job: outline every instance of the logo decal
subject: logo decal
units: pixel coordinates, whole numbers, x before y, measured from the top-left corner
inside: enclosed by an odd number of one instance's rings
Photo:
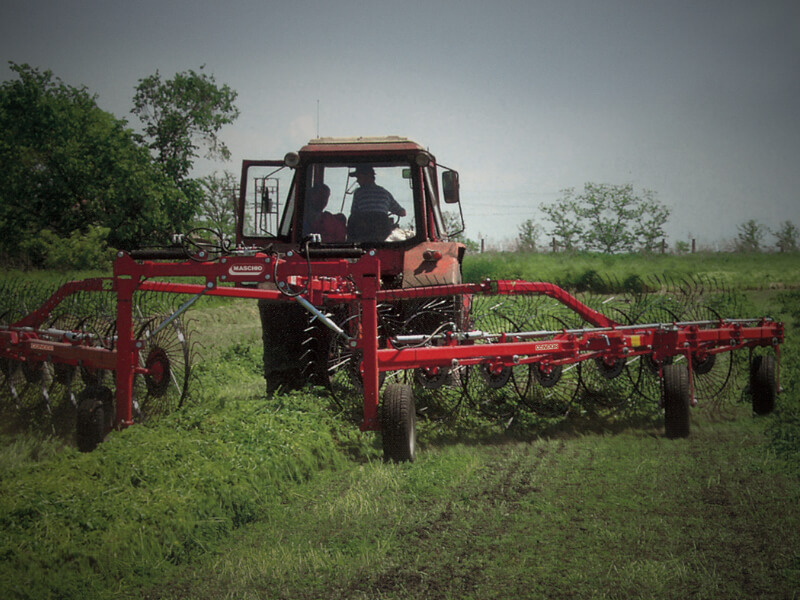
[[[30,345],[31,350],[43,352],[47,352],[48,353],[54,351],[54,346],[47,344],[36,342],[32,342]]]
[[[535,345],[535,352],[552,351],[560,349],[560,344],[555,342],[551,342],[547,343],[540,343]]]
[[[233,276],[240,275],[255,275],[264,272],[265,266],[261,264],[240,264],[238,265],[232,265],[229,270],[229,274]]]

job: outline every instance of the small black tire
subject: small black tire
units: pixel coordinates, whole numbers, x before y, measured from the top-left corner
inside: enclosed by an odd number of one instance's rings
[[[403,384],[391,384],[386,386],[383,396],[381,416],[382,438],[384,454],[384,460],[388,462],[410,462],[415,459],[416,449],[416,419],[415,406],[412,386]]]
[[[758,355],[753,358],[750,367],[750,374],[749,381],[753,412],[757,415],[767,415],[774,409],[777,392],[776,367],[775,357],[771,355]]]
[[[665,434],[668,439],[688,438],[690,431],[690,418],[689,413],[691,400],[690,396],[689,373],[686,365],[676,364],[668,364],[663,366],[663,394],[665,414]]]
[[[76,440],[79,451],[84,452],[91,452],[104,440],[106,433],[106,417],[108,409],[112,406],[112,394],[110,388],[103,386],[92,386],[84,389],[77,398],[78,405],[76,427]]]

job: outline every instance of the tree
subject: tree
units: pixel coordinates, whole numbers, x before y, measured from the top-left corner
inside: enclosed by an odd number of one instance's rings
[[[540,233],[540,229],[539,225],[533,223],[533,219],[529,219],[518,226],[518,234],[516,242],[516,250],[519,252],[535,252],[538,244],[538,240]]]
[[[60,238],[67,238],[77,231],[87,232],[93,226],[108,228],[108,244],[118,248],[127,248],[164,239],[182,223],[175,209],[181,202],[183,195],[152,162],[147,150],[136,143],[133,133],[124,122],[99,108],[94,97],[86,89],[68,86],[50,72],[11,63],[11,69],[18,77],[0,84],[0,209],[0,250],[7,259],[24,260],[23,242],[47,228]]]
[[[778,230],[770,232],[777,238],[776,246],[780,252],[796,252],[798,249],[798,238],[800,234],[796,226],[788,220],[783,222]]]
[[[583,231],[578,215],[577,205],[573,197],[573,189],[563,190],[564,196],[553,203],[540,205],[540,208],[554,226],[547,233],[555,239],[558,246],[567,251],[574,251],[578,249]]]
[[[737,226],[739,232],[735,243],[737,251],[742,252],[760,252],[761,246],[765,233],[765,227],[751,218],[750,220]]]
[[[218,86],[213,75],[188,71],[175,74],[172,79],[163,81],[158,71],[153,75],[139,80],[134,98],[134,107],[131,112],[137,116],[143,124],[146,143],[165,172],[180,186],[186,181],[202,144],[206,148],[206,157],[227,160],[231,153],[217,135],[224,125],[232,123],[240,114],[234,103],[238,94],[226,85]]]
[[[636,215],[633,232],[639,251],[652,252],[657,250],[665,236],[664,226],[667,222],[671,211],[656,200],[654,192],[647,190],[643,190],[641,203],[636,207]]]
[[[690,249],[690,244],[686,241],[680,240],[675,242],[674,249],[674,253],[681,255],[689,253]]]
[[[460,213],[442,211],[442,216],[444,227],[446,232],[455,232],[444,236],[450,241],[457,242],[465,244],[467,252],[476,253],[480,250],[480,246],[478,242],[467,238],[464,233],[464,224]]]
[[[225,170],[221,177],[215,173],[198,180],[202,190],[202,198],[198,211],[195,225],[199,227],[208,227],[219,231],[228,238],[232,238],[235,233],[235,221],[236,205],[239,189],[237,180],[233,174]]]
[[[628,252],[635,250],[652,251],[657,247],[658,241],[664,237],[664,228],[671,211],[655,199],[655,193],[645,189],[638,196],[630,184],[622,185],[600,184],[587,182],[581,194],[576,194],[573,188],[563,190],[562,197],[553,203],[542,205],[541,209],[555,226],[547,233],[556,238],[557,243],[568,250],[576,249],[579,242],[587,250],[609,253]]]

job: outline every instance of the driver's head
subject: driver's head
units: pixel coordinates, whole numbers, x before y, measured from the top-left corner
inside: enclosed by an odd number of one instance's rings
[[[350,173],[350,177],[355,177],[359,184],[359,185],[363,185],[365,183],[374,181],[375,177],[375,172],[373,167],[369,166],[358,166],[354,171]]]
[[[317,212],[322,212],[327,205],[330,195],[330,188],[324,184],[317,184],[311,189],[308,204],[312,211]]]

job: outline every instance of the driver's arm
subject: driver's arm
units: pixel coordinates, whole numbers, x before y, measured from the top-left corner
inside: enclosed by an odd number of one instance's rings
[[[405,217],[407,213],[405,209],[390,195],[388,196],[390,197],[389,212],[397,215],[401,217]]]

